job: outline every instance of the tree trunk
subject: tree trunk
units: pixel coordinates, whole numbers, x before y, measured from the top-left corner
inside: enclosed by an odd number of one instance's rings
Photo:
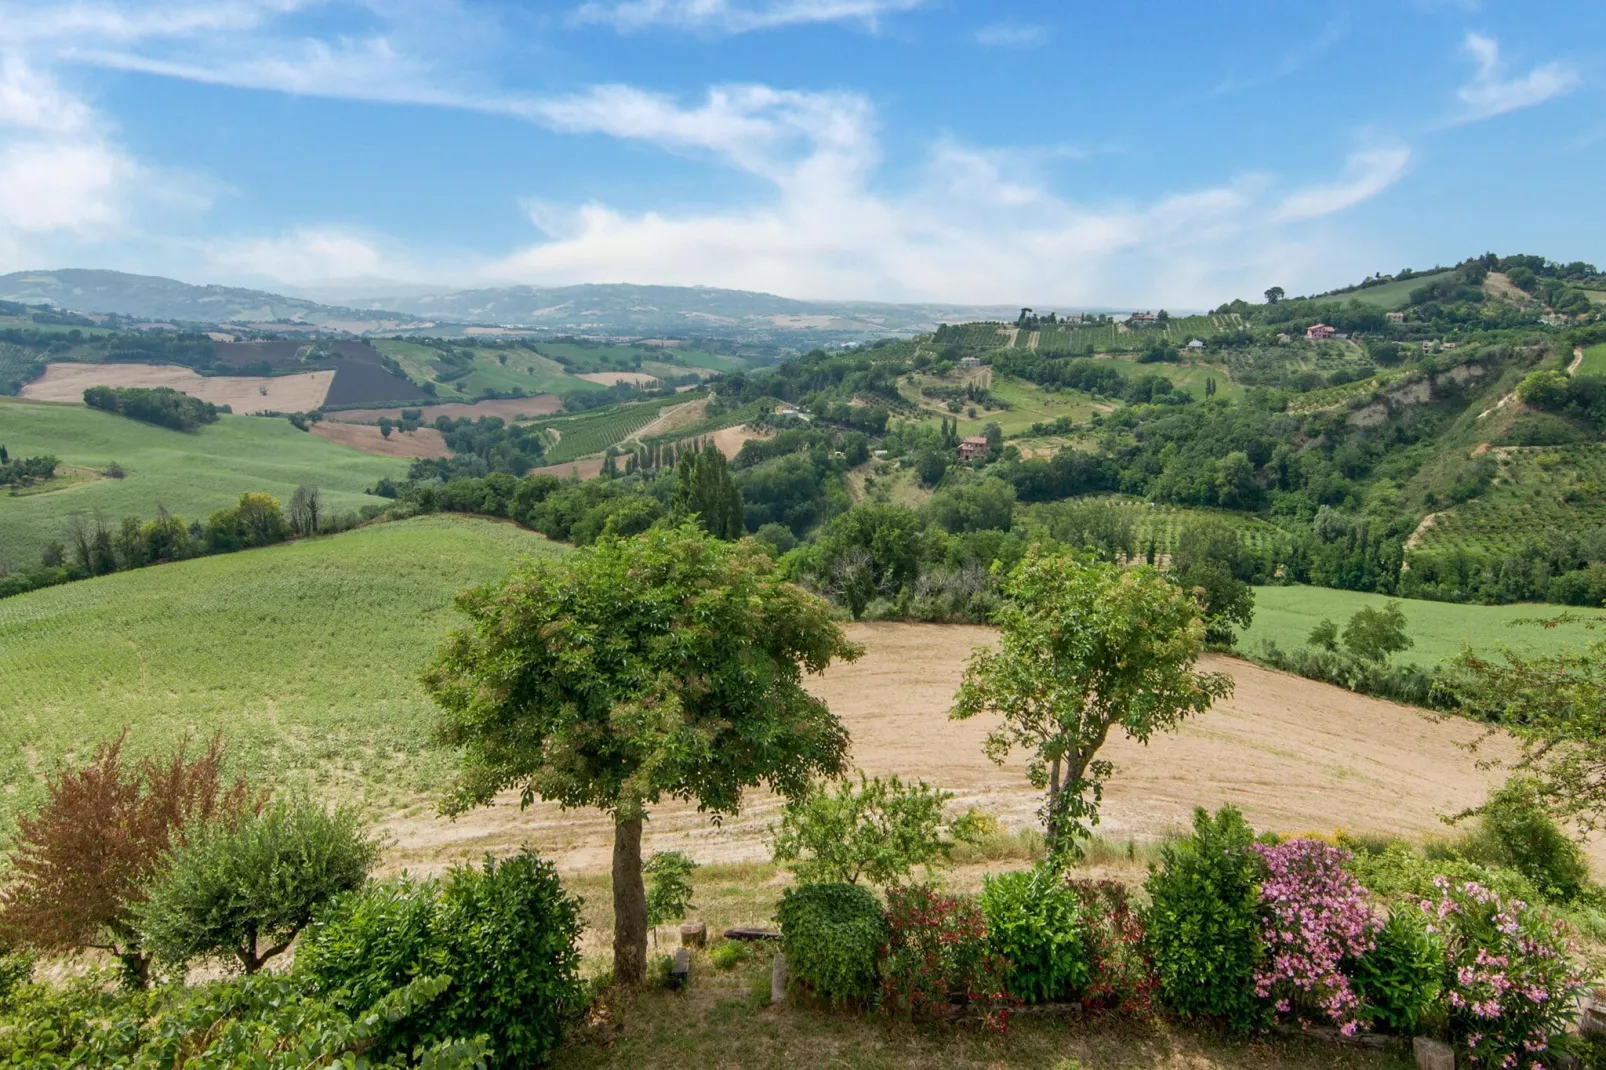
[[[1046,824],[1046,838],[1050,851],[1057,849],[1060,829],[1059,808],[1059,794],[1061,789],[1060,768],[1060,759],[1055,758],[1052,763],[1047,805]]]
[[[623,985],[640,985],[645,979],[647,913],[641,854],[642,819],[637,818],[618,822],[616,826],[612,868],[615,925],[614,942],[614,982]]]

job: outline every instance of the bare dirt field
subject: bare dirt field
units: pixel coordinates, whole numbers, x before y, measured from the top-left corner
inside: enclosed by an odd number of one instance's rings
[[[425,422],[429,423],[442,414],[453,418],[466,416],[472,419],[492,415],[508,420],[549,415],[561,411],[562,399],[556,395],[543,394],[526,398],[489,400],[473,403],[449,403],[426,406],[419,405],[400,407],[368,409],[344,409],[325,413],[325,419],[345,423],[363,423],[376,424],[382,416],[395,420],[400,419],[404,408],[420,408]]]
[[[605,459],[599,455],[568,462],[535,468],[526,473],[526,476],[539,474],[552,475],[561,478],[577,478],[581,480],[590,480],[600,475]]]
[[[713,444],[728,459],[732,459],[738,454],[745,442],[766,436],[742,427],[732,427],[716,431],[709,437]]]
[[[574,377],[605,386],[610,386],[620,383],[627,383],[638,386],[652,384],[658,381],[657,377],[643,372],[608,372],[577,373]]]
[[[393,431],[388,439],[383,436],[379,427],[375,425],[320,421],[309,425],[312,433],[320,437],[376,455],[401,458],[442,458],[452,456],[440,431],[430,428],[420,428],[411,432]]]
[[[337,372],[319,371],[272,377],[203,376],[185,367],[164,365],[120,364],[50,363],[42,377],[24,386],[20,395],[32,400],[80,402],[85,388],[98,385],[114,387],[168,387],[218,405],[228,404],[235,413],[253,413],[262,411],[301,412],[321,407]]]
[[[1120,738],[1105,748],[1117,771],[1106,791],[1101,832],[1112,840],[1151,840],[1188,824],[1193,806],[1237,805],[1258,828],[1288,832],[1345,830],[1434,837],[1448,831],[1438,818],[1481,801],[1503,772],[1482,769],[1461,745],[1480,736],[1478,726],[1264,669],[1231,657],[1208,656],[1202,667],[1232,673],[1237,693],[1220,707],[1144,748]],[[842,718],[853,736],[852,762],[869,773],[918,778],[956,793],[961,803],[982,807],[1010,828],[1035,825],[1040,796],[1025,782],[1025,755],[1017,754],[1003,767],[993,766],[981,751],[989,719],[952,723],[946,714],[971,649],[993,640],[992,631],[982,627],[860,623],[849,631],[867,650],[858,663],[835,666],[808,686]],[[390,820],[385,827],[395,838],[386,864],[424,870],[526,842],[570,873],[606,870],[611,856],[611,825],[596,811],[565,812],[544,802],[522,812],[512,792],[495,804],[449,823],[423,807]],[[688,805],[656,807],[647,831],[651,850],[681,849],[703,862],[766,859],[765,827],[776,819],[778,802],[755,792],[745,813],[717,828]]]

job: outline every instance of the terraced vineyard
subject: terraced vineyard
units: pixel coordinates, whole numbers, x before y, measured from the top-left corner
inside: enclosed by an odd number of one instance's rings
[[[1131,524],[1137,546],[1142,550],[1152,535],[1159,553],[1168,554],[1174,550],[1184,528],[1201,522],[1222,523],[1237,531],[1246,546],[1257,553],[1270,550],[1288,540],[1288,534],[1270,522],[1233,511],[1159,504],[1119,495],[1097,495],[1071,500],[1078,504],[1096,504],[1120,511]]]
[[[1060,325],[1046,326],[1041,329],[1037,351],[1046,355],[1089,355],[1095,352],[1117,348],[1124,344],[1119,341],[1123,337],[1114,323],[1081,327]]]
[[[1433,524],[1422,532],[1416,551],[1417,555],[1460,551],[1471,554],[1508,553],[1548,531],[1580,534],[1606,526],[1606,444],[1588,444],[1559,447],[1502,447],[1491,451],[1500,469],[1494,484],[1478,498],[1439,513]]]
[[[601,452],[635,434],[653,422],[664,408],[694,399],[697,395],[686,394],[654,399],[636,404],[539,421],[535,426],[552,433],[547,436],[550,444],[546,456],[548,463],[559,464]]]

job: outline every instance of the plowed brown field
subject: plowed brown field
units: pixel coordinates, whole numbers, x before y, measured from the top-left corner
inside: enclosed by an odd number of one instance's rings
[[[430,428],[420,428],[410,432],[393,431],[389,439],[385,438],[377,425],[320,421],[309,425],[312,432],[323,438],[379,456],[406,458],[439,458],[452,456],[440,431]]]

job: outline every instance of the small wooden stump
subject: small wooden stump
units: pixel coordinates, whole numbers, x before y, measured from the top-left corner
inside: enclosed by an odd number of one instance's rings
[[[669,988],[674,989],[685,988],[689,980],[690,962],[690,951],[683,947],[676,950],[669,976]]]
[[[1416,1067],[1420,1070],[1455,1070],[1456,1063],[1454,1050],[1447,1044],[1424,1037],[1418,1036],[1413,1039],[1413,1049]]]
[[[744,927],[727,929],[723,934],[726,939],[748,941],[771,940],[778,940],[782,937],[780,933],[765,929]]]
[[[789,979],[789,967],[783,953],[777,952],[774,958],[772,966],[771,989],[771,1001],[772,1005],[785,1003]]]
[[[686,923],[680,926],[681,943],[683,947],[692,948],[704,948],[707,943],[707,924],[702,922]]]
[[[1579,1018],[1579,1034],[1585,1037],[1606,1037],[1606,1002],[1587,998],[1583,1003]]]

